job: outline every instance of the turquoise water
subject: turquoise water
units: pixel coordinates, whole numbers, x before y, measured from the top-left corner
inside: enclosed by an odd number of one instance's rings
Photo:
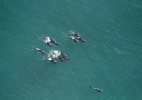
[[[142,48],[142,0],[77,0],[21,0],[0,0],[0,100],[141,100],[142,98]],[[34,47],[38,47],[48,52],[50,49],[57,49],[68,55],[72,60],[63,63],[53,64],[47,61],[42,60],[44,56],[32,49]],[[83,43],[76,43],[66,38],[68,35],[68,31],[74,31],[79,33],[89,42]],[[62,45],[59,46],[50,47],[40,42],[44,36],[49,36],[53,38]],[[90,85],[104,90],[105,92],[99,93],[89,88]]]

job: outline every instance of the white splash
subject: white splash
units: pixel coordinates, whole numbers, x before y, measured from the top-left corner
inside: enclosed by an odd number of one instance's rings
[[[61,55],[61,51],[57,50],[51,50],[48,55],[48,58],[57,58]]]
[[[46,43],[52,42],[50,41],[52,40],[48,37],[44,37],[46,38],[42,41]]]

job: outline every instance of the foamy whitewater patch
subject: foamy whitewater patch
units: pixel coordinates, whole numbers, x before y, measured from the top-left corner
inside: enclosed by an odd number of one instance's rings
[[[57,58],[61,55],[61,51],[57,50],[50,50],[49,55],[48,53],[48,58]]]

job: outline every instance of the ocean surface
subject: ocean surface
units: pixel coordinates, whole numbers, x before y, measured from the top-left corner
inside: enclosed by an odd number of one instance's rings
[[[0,0],[0,100],[142,100],[142,0]],[[33,47],[37,47],[48,52],[51,50],[59,50],[68,55],[70,60],[65,62],[54,64],[46,60],[42,59],[47,56],[33,50]],[[76,43],[68,39],[69,31],[73,31],[79,33],[88,42],[84,43]],[[50,47],[40,41],[46,36],[54,38],[61,45]],[[98,92],[88,87],[90,86],[96,87],[104,90],[104,92]]]

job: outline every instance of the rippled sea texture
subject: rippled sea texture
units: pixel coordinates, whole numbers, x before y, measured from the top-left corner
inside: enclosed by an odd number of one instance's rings
[[[141,100],[142,98],[142,48],[142,0],[0,0],[0,100]],[[69,56],[70,60],[66,62],[55,64],[53,64],[45,60],[42,60],[45,56],[33,50],[33,47],[38,47],[48,52],[52,49],[60,50]],[[75,43],[67,38],[69,30],[70,31],[78,32],[88,42],[84,43]],[[59,46],[49,47],[45,44],[41,42],[42,38],[48,35],[61,44]],[[104,92],[99,93],[89,88],[90,85],[104,90]]]

